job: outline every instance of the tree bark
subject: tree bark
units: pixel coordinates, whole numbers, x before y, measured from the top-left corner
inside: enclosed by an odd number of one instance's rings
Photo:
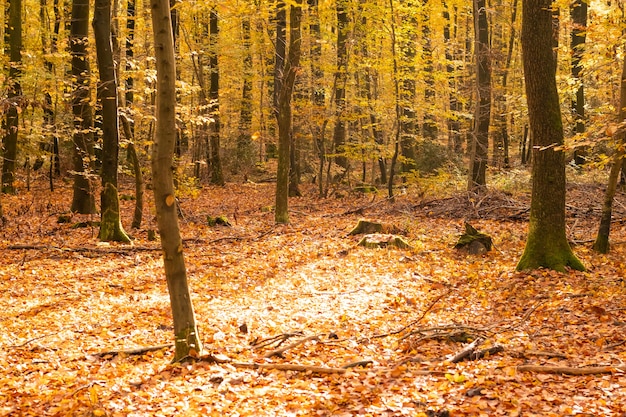
[[[174,322],[175,352],[174,362],[190,357],[198,357],[202,350],[188,284],[183,251],[183,246],[178,222],[172,170],[176,135],[176,69],[170,9],[168,0],[151,0],[151,6],[157,73],[156,132],[152,155],[152,169],[154,196],[158,226],[163,252],[164,266]]]
[[[281,88],[278,100],[278,106],[277,119],[279,131],[278,158],[277,180],[275,206],[275,222],[281,224],[289,223],[288,203],[289,189],[290,158],[292,114],[291,107],[291,100],[298,70],[300,64],[301,46],[301,0],[298,0],[296,4],[290,6],[290,22],[289,51],[285,61],[283,76],[280,82]]]
[[[117,79],[113,55],[111,33],[111,0],[95,0],[93,23],[94,35],[96,46],[99,80],[97,90],[102,109],[102,136],[103,140],[101,178],[102,182],[101,201],[101,223],[98,237],[102,241],[115,241],[129,243],[130,239],[124,230],[121,222],[119,196],[117,188],[118,184],[119,136]]]
[[[608,253],[610,249],[609,238],[612,215],[612,207],[623,162],[625,153],[624,146],[624,132],[619,132],[616,137],[617,149],[614,155],[603,202],[602,213],[597,236],[592,248],[597,252],[602,253]],[[626,59],[623,59],[623,63],[620,90],[620,101],[619,122],[622,123],[626,117]]]
[[[533,139],[532,198],[531,202],[529,232],[524,252],[517,266],[518,271],[543,267],[563,272],[567,267],[578,270],[586,269],[572,251],[566,237],[565,228],[565,153],[559,148],[563,143],[563,129],[556,80],[556,62],[552,47],[552,0],[525,0],[523,4],[522,33],[521,37],[526,90],[531,135]]]
[[[8,12],[8,19],[6,29],[6,35],[8,38],[9,61],[8,82],[8,91],[7,95],[8,107],[3,124],[4,133],[2,142],[3,148],[2,183],[2,193],[14,194],[16,192],[14,183],[16,166],[20,103],[20,98],[22,94],[21,87],[19,79],[21,71],[22,31],[22,0],[11,0],[7,2]]]
[[[211,116],[213,120],[210,126],[210,147],[209,164],[211,171],[210,180],[211,184],[223,186],[225,183],[220,154],[221,151],[220,146],[221,122],[219,111],[219,85],[218,46],[218,17],[217,10],[212,9],[210,13],[209,35],[210,41],[209,63],[211,71],[210,76],[209,104]]]
[[[337,0],[336,4],[337,24],[336,54],[337,58],[337,67],[335,75],[334,87],[335,107],[335,124],[333,136],[334,150],[337,155],[334,161],[341,167],[348,168],[348,159],[344,153],[344,146],[346,142],[346,124],[344,118],[344,114],[346,103],[346,91],[348,54],[347,50],[348,34],[348,26],[349,22],[348,17],[346,0]]]
[[[575,0],[570,7],[572,22],[573,26],[571,34],[571,52],[572,56],[571,65],[571,74],[578,84],[572,106],[572,110],[575,120],[575,133],[580,134],[585,133],[585,102],[584,87],[581,74],[583,68],[581,64],[583,49],[586,39],[587,13],[588,7],[587,0]],[[583,147],[577,147],[574,151],[574,162],[578,165],[584,165],[586,152]]]
[[[237,154],[237,164],[239,168],[243,167],[247,170],[251,166],[253,161],[252,134],[252,105],[253,99],[252,94],[253,68],[251,44],[251,21],[249,16],[244,16],[241,24],[242,30],[242,41],[244,50],[243,65],[243,81],[241,97],[241,106],[238,130],[237,147],[236,156]]]
[[[94,162],[93,125],[93,108],[91,102],[90,71],[88,55],[89,0],[73,0],[72,6],[70,40],[73,85],[72,108],[74,119],[73,148],[73,165],[74,175],[72,211],[83,214],[92,214],[96,212],[92,173]]]
[[[488,155],[490,118],[491,114],[491,64],[489,40],[489,32],[485,0],[473,0],[476,44],[475,50],[477,70],[477,88],[478,98],[475,113],[474,135],[470,157],[470,176],[468,184],[468,190],[473,191],[486,188],[486,171]]]

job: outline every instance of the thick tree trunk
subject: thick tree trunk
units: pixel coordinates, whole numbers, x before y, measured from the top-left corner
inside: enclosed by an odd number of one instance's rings
[[[70,41],[73,85],[72,108],[74,119],[73,148],[73,165],[74,175],[72,211],[83,214],[92,214],[96,212],[92,173],[94,161],[93,126],[93,109],[91,103],[90,70],[88,58],[89,0],[73,0],[72,4]]]
[[[292,117],[291,106],[291,101],[297,73],[300,64],[301,46],[301,0],[294,5],[290,6],[290,24],[289,51],[285,63],[278,102],[278,109],[277,118],[279,131],[278,160],[275,208],[275,222],[281,224],[289,223],[288,203],[290,163],[290,148],[292,143],[291,132]]]
[[[478,99],[476,104],[474,134],[470,158],[470,175],[468,183],[468,190],[472,191],[486,187],[486,171],[488,156],[490,118],[491,114],[491,63],[489,41],[489,32],[485,0],[473,0],[476,42],[475,50],[477,67],[477,87]]]
[[[93,25],[97,56],[99,78],[100,78],[97,89],[102,108],[102,136],[103,140],[101,177],[102,181],[101,202],[101,223],[98,237],[102,241],[114,241],[130,243],[130,239],[123,228],[121,222],[119,197],[117,189],[118,183],[119,135],[117,80],[113,55],[111,33],[111,5],[110,0],[95,0]]]
[[[559,99],[555,77],[556,63],[552,48],[552,21],[551,0],[525,0],[523,4],[522,35],[523,62],[531,135],[533,139],[532,196],[530,215],[529,232],[524,252],[517,266],[518,270],[534,269],[544,267],[562,272],[568,267],[584,271],[584,267],[572,252],[565,233],[565,157],[563,151],[556,148],[563,144],[563,131]]]
[[[174,362],[190,357],[197,357],[202,349],[189,290],[177,213],[172,171],[174,150],[176,139],[176,94],[175,90],[176,74],[174,48],[169,4],[168,0],[151,0],[151,6],[157,71],[156,134],[152,154],[152,169],[154,196],[158,226],[163,252],[164,266],[174,322],[175,352]]]
[[[7,2],[8,12],[8,19],[6,29],[6,35],[8,39],[9,60],[8,87],[8,107],[4,121],[3,126],[4,133],[2,142],[3,148],[2,183],[2,192],[10,194],[14,194],[16,190],[14,182],[16,165],[20,106],[19,99],[22,94],[19,79],[21,68],[22,32],[22,0],[11,0]]]

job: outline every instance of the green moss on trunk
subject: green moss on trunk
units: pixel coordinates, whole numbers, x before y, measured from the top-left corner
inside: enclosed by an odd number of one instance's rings
[[[102,200],[107,199],[108,203],[108,208],[102,213],[100,227],[99,236],[98,236],[101,241],[115,241],[119,242],[130,243],[130,239],[124,230],[120,220],[119,207],[119,199],[116,187],[110,183],[106,183],[102,191]]]

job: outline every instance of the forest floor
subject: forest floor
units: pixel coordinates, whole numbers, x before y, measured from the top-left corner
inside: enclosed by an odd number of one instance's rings
[[[290,199],[291,225],[275,226],[272,209],[275,184],[236,184],[187,192],[180,195],[181,222],[189,280],[205,353],[203,361],[173,365],[171,313],[158,242],[147,240],[148,230],[155,228],[152,204],[146,206],[142,230],[132,230],[133,246],[97,242],[98,227],[72,228],[78,221],[97,220],[75,215],[69,223],[57,223],[70,206],[71,190],[67,184],[52,193],[45,189],[41,188],[15,196],[2,196],[7,222],[0,231],[0,415],[5,416],[511,416],[626,416],[626,227],[626,196],[617,193],[610,255],[597,255],[590,248],[597,230],[603,187],[577,180],[568,185],[568,236],[589,271],[560,273],[545,270],[514,272],[525,243],[529,197],[527,191],[491,191],[481,197],[461,192],[438,199],[417,196],[410,188],[392,204],[382,196],[346,193],[342,198],[318,199],[313,188],[304,188],[304,197]],[[356,246],[361,236],[347,235],[360,218],[381,221],[401,229],[411,249],[367,249]],[[495,250],[473,256],[453,248],[467,221],[494,238]],[[205,216],[227,215],[233,226],[208,227]],[[470,347],[485,355],[456,361],[455,356]],[[124,225],[129,227],[134,201],[123,201]],[[143,352],[121,351],[167,345]]]

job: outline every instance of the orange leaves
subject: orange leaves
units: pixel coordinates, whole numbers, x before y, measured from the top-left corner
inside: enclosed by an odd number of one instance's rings
[[[358,199],[323,201],[307,197],[293,199],[292,225],[275,229],[272,215],[261,208],[272,204],[272,184],[232,185],[201,191],[198,198],[180,197],[186,218],[181,219],[188,273],[205,353],[216,361],[170,365],[171,347],[134,355],[95,355],[99,352],[173,343],[173,332],[168,296],[159,251],[137,251],[141,247],[158,247],[137,230],[135,247],[97,247],[90,231],[46,221],[47,211],[17,217],[21,228],[5,230],[5,248],[15,236],[30,244],[42,242],[44,249],[4,250],[0,278],[0,414],[60,414],[122,416],[136,415],[303,416],[318,415],[429,416],[446,414],[458,416],[613,414],[625,413],[624,373],[566,376],[518,371],[520,364],[569,367],[614,366],[626,360],[623,349],[626,296],[621,275],[626,255],[619,244],[608,257],[580,251],[596,269],[588,273],[512,272],[522,247],[526,224],[480,220],[476,226],[493,236],[498,251],[478,257],[460,255],[451,249],[463,221],[423,217],[387,205],[374,206],[372,217],[404,225],[413,250],[395,251],[357,249],[357,240],[345,235],[358,218],[341,214],[362,204]],[[503,345],[504,351],[453,364],[444,360],[462,351],[479,336],[486,337],[483,348]],[[203,223],[207,213],[217,206],[216,213],[237,213],[237,224],[230,228],[210,228]],[[236,368],[232,362],[282,365],[282,370]],[[250,342],[286,334],[296,335],[270,346],[258,347]],[[355,362],[363,364],[337,373],[311,372],[315,367],[334,370]],[[58,195],[35,198],[54,201],[67,197],[63,190]],[[626,231],[616,228],[614,239],[622,241]],[[282,354],[266,358],[268,352],[288,347]],[[411,207],[410,201],[400,200],[397,207]],[[575,231],[583,236],[586,230],[578,223]],[[303,365],[302,373],[287,365]],[[81,248],[74,251],[49,247]]]

